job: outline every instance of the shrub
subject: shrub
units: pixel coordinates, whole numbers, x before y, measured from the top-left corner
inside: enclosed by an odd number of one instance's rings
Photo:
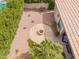
[[[49,2],[48,9],[49,10],[53,10],[55,5],[55,2],[54,1],[52,2],[53,1]]]
[[[53,21],[52,28],[55,36],[59,36],[60,34],[57,28],[57,25],[55,21]]]
[[[6,59],[7,54],[9,53],[10,45],[13,39],[15,34],[16,34],[16,31],[18,27],[18,24],[20,20],[23,9],[23,2],[25,1],[21,0],[17,1],[19,0],[7,0],[7,4],[6,8],[5,8],[1,10],[0,11],[0,59]]]
[[[53,10],[55,5],[55,0],[24,0],[25,3],[39,3],[43,2],[44,3],[48,3],[48,10]]]
[[[30,59],[64,59],[63,54],[62,56],[63,51],[61,45],[57,43],[53,43],[49,40],[48,39],[44,39],[46,40],[40,43],[42,44],[38,44],[34,42],[30,39],[29,38],[28,42],[30,49],[30,53],[29,51],[30,55]]]
[[[61,34],[57,31],[54,32],[55,36],[59,36]]]

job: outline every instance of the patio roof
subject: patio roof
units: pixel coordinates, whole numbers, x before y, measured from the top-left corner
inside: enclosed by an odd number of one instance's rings
[[[66,32],[68,36],[70,44],[71,44],[71,47],[73,51],[75,58],[75,59],[79,59],[79,0],[55,0],[57,7],[59,11],[60,15],[65,27]]]

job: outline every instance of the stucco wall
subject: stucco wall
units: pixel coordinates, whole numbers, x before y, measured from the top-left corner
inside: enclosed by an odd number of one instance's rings
[[[52,26],[52,23],[54,19],[54,11],[51,11],[43,13],[43,23],[47,25]]]
[[[33,8],[38,9],[41,7],[45,7],[45,9],[48,9],[48,3],[32,3],[30,4],[25,4],[25,8],[35,9]]]
[[[60,16],[57,6],[55,4],[55,10],[54,8],[55,14],[54,12],[55,20],[57,23],[58,23],[61,17]]]

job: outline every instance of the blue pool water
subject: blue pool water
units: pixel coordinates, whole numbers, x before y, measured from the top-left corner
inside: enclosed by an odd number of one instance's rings
[[[6,2],[0,2],[0,10],[6,7]]]

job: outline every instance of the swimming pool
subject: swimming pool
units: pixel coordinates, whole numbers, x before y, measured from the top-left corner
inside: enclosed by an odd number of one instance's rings
[[[0,10],[6,7],[6,2],[0,2]]]

